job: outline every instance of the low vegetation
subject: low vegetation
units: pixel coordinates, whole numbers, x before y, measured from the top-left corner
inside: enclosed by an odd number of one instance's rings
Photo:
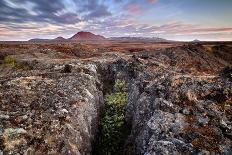
[[[16,61],[16,60],[15,56],[13,56],[9,55],[11,56],[6,56],[4,59],[4,63],[5,65],[14,66],[17,64]]]
[[[129,133],[129,129],[125,122],[124,113],[125,115],[125,105],[127,104],[128,100],[128,96],[126,82],[121,80],[117,80],[114,86],[114,90],[112,94],[107,94],[105,97],[105,111],[101,120],[100,125],[100,135],[99,135],[94,154],[104,155],[108,155],[123,154],[123,149],[125,141]]]
[[[30,67],[28,65],[21,63],[17,62],[17,60],[15,56],[11,55],[4,57],[3,64],[2,65],[9,67],[16,68],[14,69],[21,70],[28,70]]]

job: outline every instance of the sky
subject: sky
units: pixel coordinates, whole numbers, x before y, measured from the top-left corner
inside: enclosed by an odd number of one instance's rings
[[[121,36],[138,37],[159,37],[173,40],[188,41],[196,39],[201,40],[219,40],[232,41],[232,0],[0,0],[0,40],[8,41],[15,40],[27,40],[33,38],[46,38],[50,39],[62,36],[66,38],[70,37],[79,31],[88,31],[108,37],[117,37]]]

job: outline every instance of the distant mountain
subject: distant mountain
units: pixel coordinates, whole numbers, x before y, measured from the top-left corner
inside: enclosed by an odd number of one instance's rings
[[[62,37],[58,37],[52,40],[56,41],[65,41],[66,39]]]
[[[161,38],[155,37],[151,38],[147,37],[113,37],[109,38],[110,40],[119,41],[144,41],[159,42],[167,42],[168,40]]]
[[[98,40],[102,41],[100,40],[106,40],[106,38],[100,35],[96,35],[90,32],[86,32],[82,31],[80,32],[79,32],[70,38],[69,40],[76,41],[88,41],[95,40],[100,41]]]
[[[172,40],[167,40],[162,38],[156,37],[151,38],[147,37],[116,37],[106,38],[103,36],[94,34],[90,32],[81,31],[72,36],[71,38],[67,39],[66,39],[62,37],[61,36],[54,39],[39,39],[39,38],[28,40],[31,42],[39,42],[56,41],[103,41],[107,40],[116,41],[124,41],[131,42],[135,41],[142,42],[169,42]]]
[[[200,40],[196,39],[191,42],[202,42]]]
[[[43,42],[50,41],[50,39],[45,39],[36,38],[28,40],[30,42]]]

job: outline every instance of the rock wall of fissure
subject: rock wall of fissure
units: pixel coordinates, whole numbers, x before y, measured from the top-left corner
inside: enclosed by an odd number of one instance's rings
[[[225,154],[231,154],[232,142],[231,135],[232,131],[231,122],[231,114],[232,84],[230,80],[219,76],[211,76],[207,75],[203,76],[196,76],[182,71],[180,72],[175,68],[166,66],[151,56],[145,59],[139,56],[131,60],[130,64],[137,64],[133,66],[136,76],[130,81],[129,88],[129,97],[126,109],[126,121],[132,125],[131,133],[128,139],[127,144],[130,154],[144,154],[148,155],[155,154],[208,154],[212,153]]]
[[[0,154],[78,154],[90,154],[92,151],[92,143],[95,138],[97,132],[100,113],[103,106],[103,94],[101,88],[101,83],[98,78],[97,65],[88,63],[89,64],[82,63],[70,62],[66,64],[46,64],[48,68],[43,68],[40,70],[25,72],[10,78],[1,82],[0,87]]]

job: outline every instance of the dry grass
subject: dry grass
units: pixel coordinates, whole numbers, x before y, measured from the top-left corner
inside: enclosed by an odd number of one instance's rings
[[[213,49],[213,45],[204,45],[205,50],[209,53],[212,53],[213,51],[212,47]]]
[[[186,121],[191,125],[187,126],[184,130],[186,135],[187,134],[195,134],[199,136],[193,138],[190,142],[194,147],[195,148],[205,150],[212,152],[215,152],[220,153],[220,149],[219,145],[221,138],[219,134],[215,131],[214,127],[210,127],[209,125],[199,126],[193,125],[196,124],[197,120],[194,115],[189,115],[187,116],[186,117]]]

